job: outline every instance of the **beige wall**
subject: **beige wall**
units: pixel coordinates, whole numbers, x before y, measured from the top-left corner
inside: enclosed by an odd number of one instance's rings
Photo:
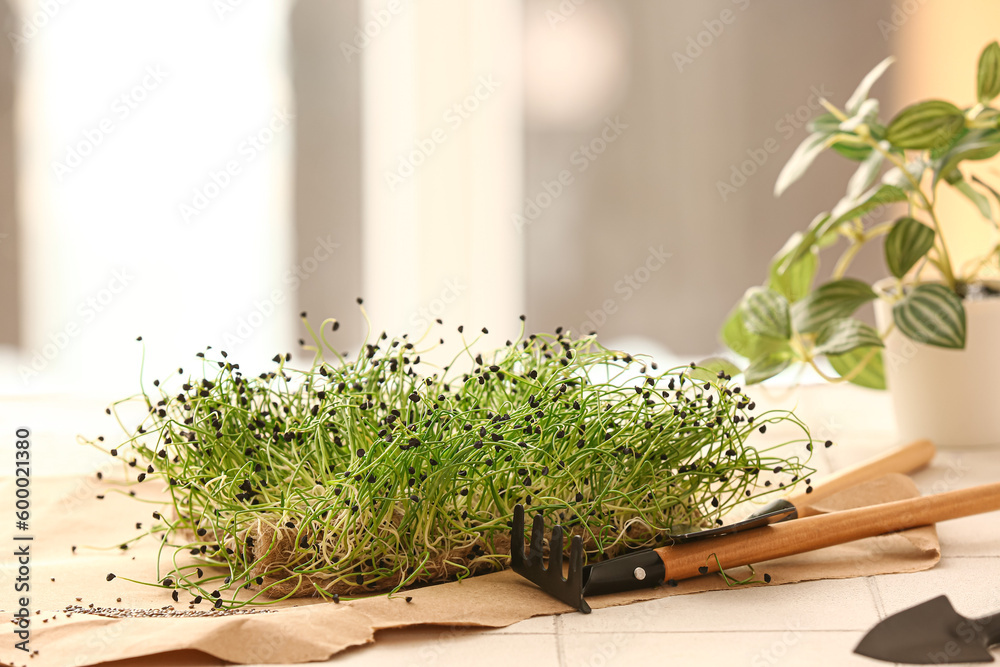
[[[624,96],[612,112],[630,126],[526,232],[529,318],[535,327],[578,326],[610,300],[615,311],[598,331],[604,338],[641,333],[682,354],[700,354],[715,349],[719,324],[746,288],[763,280],[769,260],[793,231],[804,228],[816,213],[833,206],[843,194],[853,165],[824,154],[807,176],[777,200],[771,193],[780,168],[807,133],[801,126],[791,133],[775,124],[810,101],[811,89],[825,87],[832,100],[844,102],[864,74],[889,53],[890,44],[882,38],[877,23],[891,14],[889,1],[840,3],[750,2],[743,11],[731,0],[700,2],[624,0],[607,4],[625,20],[630,71]],[[533,193],[563,165],[574,147],[594,136],[600,127],[561,132],[528,119],[526,193]],[[716,185],[770,138],[779,147],[736,193],[722,201]],[[735,17],[702,53],[679,72],[672,57],[726,9]],[[630,296],[620,281],[646,261],[649,246],[661,246],[673,256]],[[858,258],[858,274],[874,276],[883,272],[880,255],[868,254]],[[823,269],[829,271],[835,258],[828,258]],[[554,29],[571,29],[569,20]],[[886,94],[883,82],[874,93]]]
[[[291,65],[297,114],[296,122],[294,184],[295,258],[308,257],[316,246],[316,238],[329,236],[339,245],[331,261],[322,262],[308,280],[302,282],[297,295],[300,309],[308,311],[314,324],[331,315],[343,320],[347,331],[360,331],[361,323],[355,299],[361,292],[361,193],[360,66],[358,57],[346,59],[340,44],[352,42],[359,15],[357,2],[330,2],[326,0],[297,0],[293,8],[290,24]]]
[[[19,323],[18,312],[20,303],[19,294],[18,259],[19,238],[17,233],[14,176],[15,159],[14,154],[15,141],[13,124],[14,66],[14,54],[11,42],[7,38],[0,40],[0,345],[17,343],[19,339]],[[0,0],[0,26],[10,26],[13,22],[13,17],[6,0]]]

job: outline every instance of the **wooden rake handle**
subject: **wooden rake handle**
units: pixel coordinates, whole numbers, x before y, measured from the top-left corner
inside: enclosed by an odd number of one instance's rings
[[[937,453],[930,440],[922,439],[892,449],[884,453],[840,470],[819,480],[810,493],[806,494],[804,490],[798,490],[784,498],[797,507],[799,517],[811,516],[818,513],[808,506],[843,490],[865,482],[872,481],[890,473],[908,474],[928,465]]]
[[[1000,483],[992,483],[944,493],[801,518],[730,535],[655,549],[665,566],[665,580],[680,580],[719,570],[719,563],[724,568],[731,568],[810,551],[851,541],[1000,509]]]

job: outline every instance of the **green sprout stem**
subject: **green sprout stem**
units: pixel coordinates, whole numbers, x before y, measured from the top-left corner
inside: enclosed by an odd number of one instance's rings
[[[806,426],[789,411],[754,412],[755,404],[729,377],[688,366],[657,372],[655,362],[602,347],[593,336],[573,337],[566,333],[524,335],[487,355],[473,353],[463,334],[461,352],[443,369],[420,359],[435,348],[407,338],[368,334],[355,359],[336,352],[322,331],[336,321],[328,318],[319,332],[308,326],[313,365],[301,371],[288,366],[289,355],[275,355],[275,370],[248,377],[222,351],[213,359],[201,352],[202,378],[178,376],[132,398],[146,406],[146,417],[114,449],[132,486],[154,477],[166,483],[171,513],[154,513],[155,522],[140,536],[158,539],[155,586],[164,582],[228,609],[309,594],[329,599],[388,592],[502,569],[508,562],[509,521],[518,502],[583,536],[588,559],[609,557],[628,549],[655,546],[677,529],[711,525],[740,504],[783,491],[815,471],[806,464],[813,445]],[[778,445],[760,441],[757,431],[785,422],[804,436]],[[118,421],[119,400],[109,412]],[[451,368],[467,361],[464,373]],[[805,445],[802,455],[789,448]]]

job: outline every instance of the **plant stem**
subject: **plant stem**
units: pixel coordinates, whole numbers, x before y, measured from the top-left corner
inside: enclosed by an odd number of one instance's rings
[[[930,217],[941,245],[941,269],[945,280],[951,289],[955,288],[956,280],[946,242],[932,202],[927,196],[921,187],[919,182],[907,168],[905,163],[899,157],[884,149],[879,142],[869,135],[865,133],[864,138],[874,149],[879,151],[887,159],[900,169],[913,186],[915,193],[922,199],[924,206]]]
[[[848,382],[860,374],[881,348],[876,347],[872,347],[852,370],[842,376],[830,376],[826,374],[818,367],[813,358],[809,358],[808,362],[819,375],[825,380],[832,383],[837,383]]]
[[[836,264],[831,276],[832,280],[838,280],[842,278],[850,264],[858,252],[864,245],[863,241],[854,240],[850,246],[843,253]]]

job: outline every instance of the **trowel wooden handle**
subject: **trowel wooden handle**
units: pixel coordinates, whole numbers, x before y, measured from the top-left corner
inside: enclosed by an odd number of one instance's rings
[[[864,538],[931,524],[942,521],[1000,509],[1000,483],[993,483],[939,494],[801,518],[729,535],[655,549],[666,567],[665,580],[679,580],[718,571],[720,562],[723,569],[746,565],[818,549]]]
[[[937,453],[930,440],[922,439],[895,448],[875,457],[847,467],[821,479],[808,494],[801,487],[785,499],[797,506],[799,517],[809,516],[816,513],[808,505],[846,489],[878,478],[890,473],[908,474],[928,465]]]

